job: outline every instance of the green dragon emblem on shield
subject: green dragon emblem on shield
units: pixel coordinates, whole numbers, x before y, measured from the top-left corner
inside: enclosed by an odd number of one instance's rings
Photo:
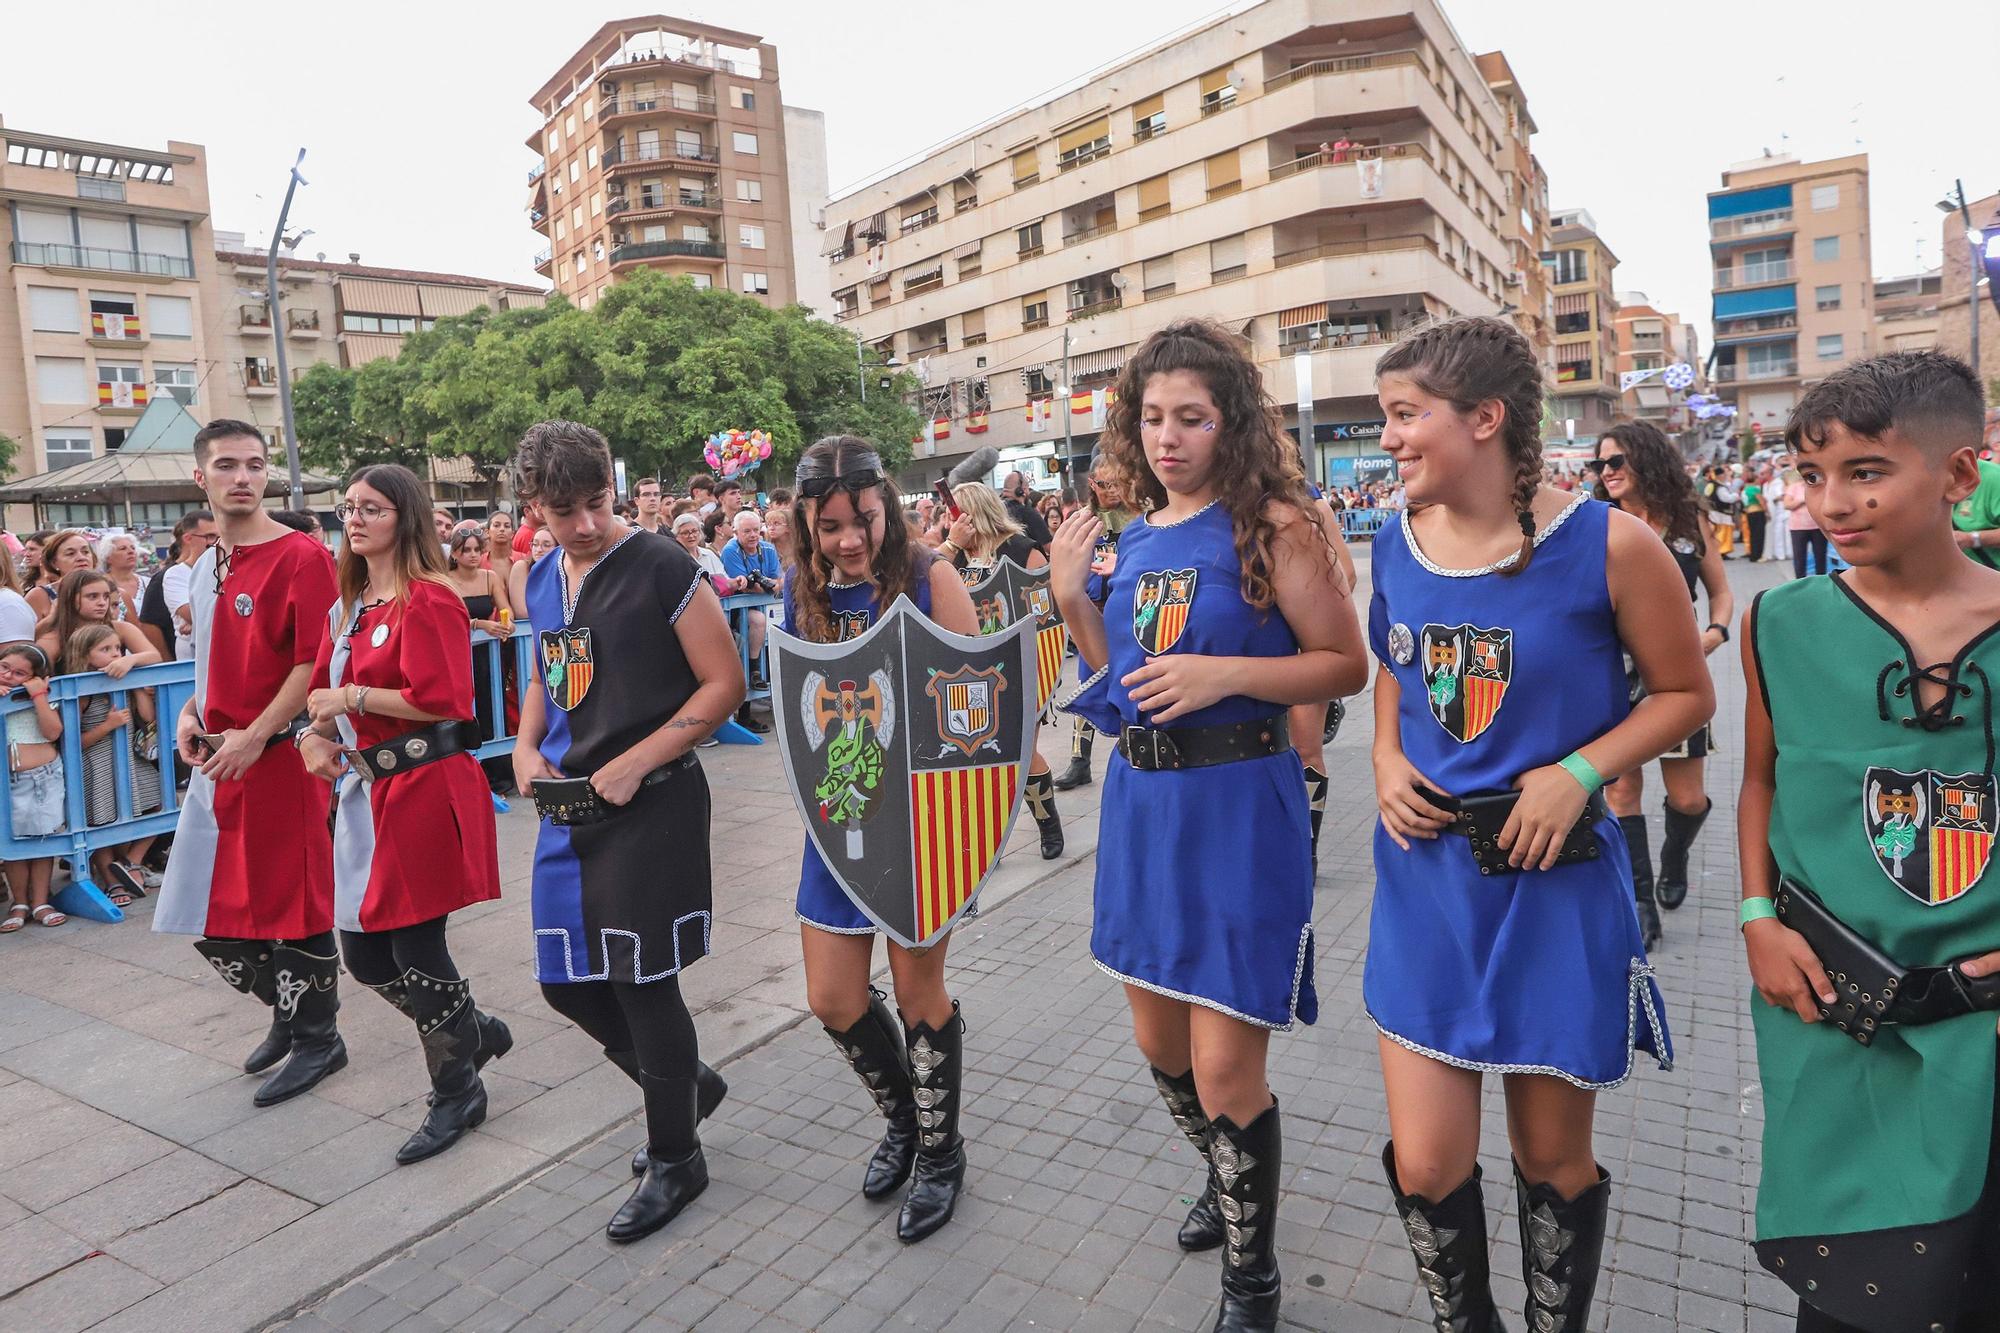
[[[800,704],[807,733],[818,749],[823,741],[826,771],[813,788],[818,818],[845,831],[849,859],[861,858],[862,825],[873,813],[888,764],[887,742],[891,741],[895,724],[895,694],[886,672],[876,671],[865,685],[847,679],[830,684],[817,672],[808,675]]]

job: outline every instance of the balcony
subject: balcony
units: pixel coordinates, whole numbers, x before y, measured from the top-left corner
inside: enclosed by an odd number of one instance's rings
[[[149,400],[149,388],[146,384],[121,381],[99,381],[96,385],[96,404],[98,412],[109,415],[137,415],[144,412]]]
[[[1324,74],[1374,70],[1401,65],[1422,65],[1421,57],[1415,49],[1403,49],[1311,61],[1275,76],[1265,82],[1264,89],[1267,95],[1297,82]]]
[[[609,97],[600,103],[598,115],[602,124],[621,117],[660,112],[676,112],[712,117],[716,114],[716,102],[713,97],[703,94],[671,93],[656,93],[647,97],[626,95]]]
[[[268,307],[263,304],[244,304],[239,306],[238,321],[239,332],[244,334],[269,335],[271,331],[271,321]]]
[[[103,272],[111,272],[162,279],[193,278],[194,272],[191,260],[170,255],[89,247],[16,241],[10,246],[14,264]]]
[[[142,348],[147,342],[137,315],[92,311],[90,318],[90,329],[86,340],[91,346],[113,348]]]
[[[315,339],[322,336],[320,317],[318,310],[296,309],[286,312],[288,335],[293,337]]]
[[[1711,241],[1723,241],[1792,231],[1794,227],[1794,214],[1791,207],[1729,218],[1717,219],[1711,222]]]
[[[1063,241],[1065,247],[1117,231],[1117,224],[1114,218],[1065,231]]]
[[[607,217],[627,216],[634,219],[654,214],[663,214],[685,209],[714,212],[720,210],[721,204],[719,196],[695,191],[680,190],[669,193],[655,194],[642,193],[635,198],[619,195],[610,199],[606,206]]]
[[[1731,342],[1756,341],[1795,332],[1798,326],[1795,310],[1758,316],[1716,321],[1714,327],[1715,343],[1719,345]]]
[[[942,263],[938,267],[920,272],[907,274],[904,279],[903,294],[907,296],[942,286],[944,279]]]
[[[1790,260],[1759,265],[1719,269],[1714,274],[1714,290],[1721,291],[1794,281],[1798,275],[1796,265]]]
[[[533,267],[539,272],[547,275],[552,265],[552,250],[545,248],[536,255],[533,261]]]
[[[858,303],[836,305],[833,318],[836,323],[845,322],[856,318],[861,312]]]
[[[538,162],[529,169],[527,176],[527,183],[532,185],[545,174],[546,166],[545,162]]]
[[[1269,177],[1273,182],[1304,172],[1324,167],[1348,167],[1361,158],[1373,157],[1388,160],[1417,159],[1429,165],[1431,157],[1425,145],[1419,142],[1412,141],[1349,149],[1339,156],[1341,160],[1336,162],[1334,153],[1317,151],[1270,168]]]
[[[602,166],[607,170],[671,161],[694,162],[712,165],[719,163],[719,153],[707,145],[684,145],[677,143],[641,143],[632,145],[618,145],[606,151],[601,158]]]
[[[1732,383],[1755,382],[1796,378],[1798,373],[1798,362],[1794,359],[1762,363],[1758,365],[1719,364],[1713,369],[1712,379],[1718,383]]]
[[[1108,292],[1071,293],[1071,303],[1068,309],[1068,320],[1078,321],[1122,308],[1122,292],[1113,290]]]
[[[924,209],[900,218],[898,224],[899,234],[906,235],[934,224],[939,220],[939,208],[933,204]]]
[[[613,267],[657,258],[670,257],[692,258],[721,261],[726,255],[723,244],[712,241],[681,240],[666,240],[629,243],[612,247],[609,260]]]
[[[1321,259],[1406,250],[1426,250],[1435,256],[1439,253],[1435,240],[1428,236],[1412,234],[1341,242],[1328,242],[1278,254],[1274,259],[1274,266],[1282,268]]]

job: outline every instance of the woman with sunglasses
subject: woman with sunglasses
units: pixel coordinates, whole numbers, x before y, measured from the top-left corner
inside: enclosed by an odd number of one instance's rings
[[[967,1163],[959,1130],[962,1108],[964,1023],[943,979],[949,936],[920,952],[886,943],[899,1021],[870,984],[876,926],[843,892],[808,839],[797,897],[809,1005],[889,1122],[887,1132],[867,1165],[861,1192],[870,1200],[883,1199],[910,1180],[897,1231],[906,1244],[923,1239],[950,1221],[962,1187]],[[785,592],[785,626],[809,642],[839,642],[862,634],[901,596],[942,628],[968,636],[979,633],[972,600],[955,568],[912,537],[874,445],[853,436],[834,436],[816,442],[799,460],[792,520],[792,566]]]
[[[478,1070],[513,1046],[506,1024],[478,1010],[446,943],[449,913],[500,896],[495,824],[486,783],[477,764],[468,616],[446,575],[427,500],[415,475],[399,465],[376,465],[357,471],[335,513],[345,537],[337,568],[338,594],[318,649],[307,705],[313,723],[296,740],[308,772],[334,784],[334,918],[347,971],[415,1024],[432,1084],[423,1124],[394,1155],[400,1165],[442,1153],[487,1117],[487,1094]]]
[[[1708,621],[1701,640],[1704,654],[1711,654],[1728,641],[1735,603],[1717,547],[1707,540],[1700,499],[1679,452],[1658,428],[1647,422],[1624,422],[1610,427],[1599,441],[1598,456],[1587,465],[1598,478],[1598,495],[1650,525],[1667,545],[1686,584],[1692,605],[1700,589],[1706,589]],[[1688,890],[1687,863],[1692,842],[1712,808],[1705,794],[1705,760],[1713,744],[1712,728],[1705,721],[1696,732],[1661,756],[1665,825],[1657,883],[1650,855],[1646,819],[1642,809],[1643,768],[1616,778],[1603,789],[1607,804],[1618,819],[1630,848],[1636,904],[1645,948],[1652,949],[1662,937],[1658,908],[1673,910],[1684,901]],[[1629,697],[1635,705],[1647,693],[1631,655],[1625,657]]]

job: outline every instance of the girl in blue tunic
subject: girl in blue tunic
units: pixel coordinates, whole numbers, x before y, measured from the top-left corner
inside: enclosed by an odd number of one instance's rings
[[[963,1085],[963,1021],[943,982],[948,937],[919,952],[886,942],[899,1019],[869,983],[875,926],[841,891],[809,837],[804,848],[797,900],[809,1005],[873,1097],[889,1125],[863,1176],[863,1197],[880,1200],[911,1180],[899,1218],[898,1235],[906,1244],[921,1240],[949,1222],[962,1187],[966,1162],[959,1126]],[[792,560],[785,590],[785,627],[812,643],[857,638],[901,595],[945,629],[970,636],[979,633],[972,601],[956,569],[911,539],[894,488],[873,445],[853,436],[822,439],[801,456],[791,520]]]
[[[1608,1210],[1609,1182],[1590,1146],[1595,1092],[1624,1081],[1639,1049],[1670,1065],[1662,1001],[1641,944],[1626,846],[1597,789],[1676,745],[1712,714],[1713,692],[1671,553],[1645,523],[1594,500],[1540,485],[1543,378],[1532,345],[1505,321],[1467,317],[1433,324],[1407,337],[1377,363],[1386,450],[1397,463],[1410,507],[1374,541],[1370,636],[1377,659],[1374,764],[1381,816],[1364,998],[1379,1035],[1392,1138],[1383,1162],[1440,1330],[1496,1330],[1477,1162],[1482,1073],[1504,1076],[1531,1330],[1583,1330],[1593,1292]],[[1453,817],[1458,798],[1519,791],[1514,807],[1473,827]],[[1498,871],[1483,875],[1469,835],[1500,821]],[[1580,820],[1596,854],[1556,864]],[[1647,696],[1629,705],[1622,652],[1635,659]]]
[[[1065,522],[1054,543],[1052,585],[1090,677],[1067,706],[1120,739],[1103,788],[1091,952],[1101,968],[1124,982],[1137,1040],[1172,1115],[1209,1162],[1209,1183],[1179,1234],[1188,1250],[1226,1246],[1216,1330],[1275,1329],[1280,1295],[1275,1229],[1282,1138],[1278,1110],[1265,1076],[1269,1034],[1318,1015],[1312,984],[1312,861],[1304,774],[1288,735],[1287,707],[1353,693],[1366,681],[1366,654],[1345,583],[1257,369],[1230,334],[1206,321],[1182,321],[1153,334],[1125,367],[1102,448],[1133,484],[1146,515],[1123,528],[1103,610],[1089,597],[1089,568],[1103,522],[1085,510]]]

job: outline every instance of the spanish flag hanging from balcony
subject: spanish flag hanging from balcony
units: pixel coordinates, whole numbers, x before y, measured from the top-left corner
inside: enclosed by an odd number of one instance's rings
[[[148,386],[120,381],[100,381],[97,386],[97,405],[101,408],[142,408],[148,404]]]
[[[1026,417],[1032,432],[1041,433],[1048,429],[1053,409],[1053,400],[1048,398],[1029,400],[1026,406]]]
[[[984,412],[970,414],[966,423],[966,433],[971,434],[986,433],[989,429],[989,414]]]
[[[945,439],[951,434],[951,418],[947,416],[939,416],[932,423],[933,429],[932,433],[934,439]]]

